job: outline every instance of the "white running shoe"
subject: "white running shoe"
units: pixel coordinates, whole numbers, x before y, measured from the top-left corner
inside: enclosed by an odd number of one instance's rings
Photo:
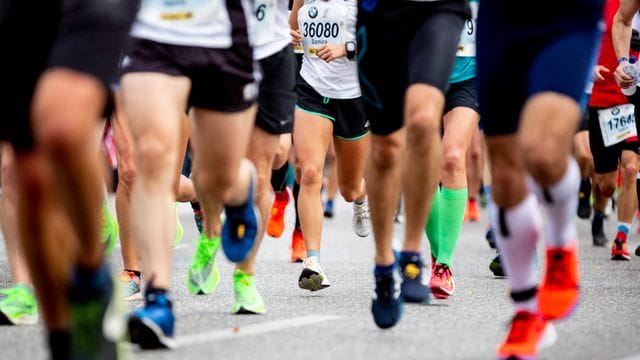
[[[360,237],[367,237],[371,232],[371,225],[370,216],[367,197],[365,197],[362,204],[358,204],[355,202],[353,202],[353,213],[352,224],[354,232]]]

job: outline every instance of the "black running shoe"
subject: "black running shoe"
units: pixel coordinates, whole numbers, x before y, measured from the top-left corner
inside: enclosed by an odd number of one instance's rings
[[[604,220],[605,216],[604,213],[600,212],[596,210],[592,222],[591,230],[593,242],[593,246],[599,247],[603,247],[607,245],[608,240],[604,232],[603,225]]]
[[[97,272],[93,274],[77,270],[72,274],[71,286],[69,295],[71,318],[71,351],[73,359],[116,359],[118,354],[116,342],[124,334],[124,318],[118,319],[111,301],[116,301],[111,277],[107,266],[103,264]]]
[[[578,195],[579,197],[577,213],[578,217],[584,219],[589,219],[592,211],[592,207],[590,202],[591,194],[591,182],[589,177],[588,177],[581,180],[580,188]]]
[[[640,256],[640,245],[636,248],[635,253],[636,256]]]
[[[379,328],[386,329],[392,327],[400,320],[403,312],[403,304],[398,283],[400,283],[395,269],[391,273],[375,275],[375,282],[376,286],[371,310],[373,315],[374,321]]]
[[[491,226],[489,226],[485,234],[485,238],[487,241],[491,249],[496,249],[495,235]]]
[[[506,276],[503,269],[499,253],[498,254],[497,252],[495,257],[491,262],[489,266],[490,271],[497,277],[502,277]]]

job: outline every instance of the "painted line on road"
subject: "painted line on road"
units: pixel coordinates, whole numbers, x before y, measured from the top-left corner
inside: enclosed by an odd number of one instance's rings
[[[619,359],[617,360],[640,360],[640,354],[635,354],[637,355],[630,355],[630,356]]]
[[[339,316],[317,315],[311,315],[287,319],[279,320],[230,328],[208,332],[182,336],[175,339],[174,343],[176,347],[181,347],[205,343],[215,341],[237,338],[262,334],[270,332],[304,326],[306,325],[339,319]]]

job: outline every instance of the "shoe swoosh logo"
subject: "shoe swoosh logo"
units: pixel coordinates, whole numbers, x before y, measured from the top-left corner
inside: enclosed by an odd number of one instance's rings
[[[197,284],[200,284],[204,282],[208,276],[212,271],[213,265],[213,261],[210,261],[204,269],[197,273],[194,273],[190,271],[190,277],[191,281]]]

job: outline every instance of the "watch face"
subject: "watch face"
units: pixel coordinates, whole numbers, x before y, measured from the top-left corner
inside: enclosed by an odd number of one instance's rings
[[[346,45],[348,51],[355,51],[355,44],[352,42],[347,42]]]

